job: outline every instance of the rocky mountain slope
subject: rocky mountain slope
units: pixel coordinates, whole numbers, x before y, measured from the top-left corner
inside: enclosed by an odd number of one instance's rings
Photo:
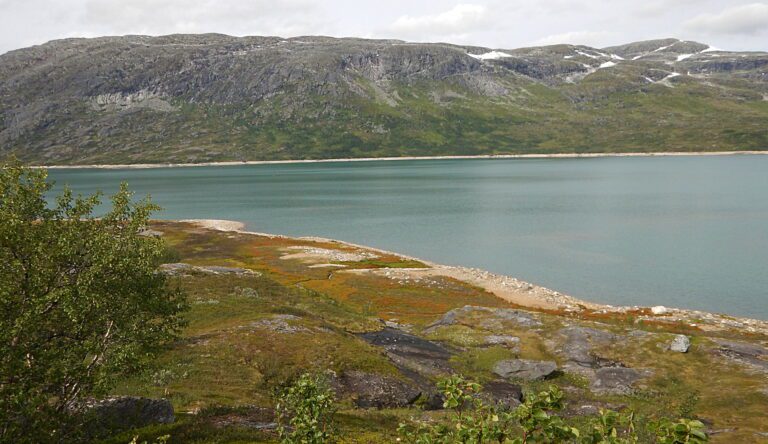
[[[635,151],[691,151],[768,149],[768,52],[724,52],[703,44],[672,39],[648,41],[601,49],[570,44],[509,50],[442,44],[420,44],[391,40],[342,39],[323,37],[237,37],[210,35],[132,36],[61,40],[0,55],[0,156],[12,153],[25,161],[43,164],[181,162],[423,155]]]

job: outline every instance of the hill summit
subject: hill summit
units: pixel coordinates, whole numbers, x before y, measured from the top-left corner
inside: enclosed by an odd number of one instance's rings
[[[560,45],[514,49],[313,36],[290,38],[207,35],[131,36],[60,40],[0,55],[0,153],[38,164],[190,162],[404,156],[595,152],[768,150],[768,52],[725,52],[702,43],[667,39],[631,43],[602,49],[578,45]]]

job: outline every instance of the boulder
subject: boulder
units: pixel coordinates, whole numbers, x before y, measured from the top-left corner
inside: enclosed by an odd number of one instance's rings
[[[674,352],[685,353],[689,350],[690,344],[690,340],[687,336],[683,335],[676,335],[672,341],[669,346],[669,350]]]
[[[356,406],[362,408],[392,408],[405,407],[417,401],[423,392],[411,382],[397,377],[373,374],[359,371],[347,371],[337,381],[340,391],[351,396]]]
[[[557,364],[552,361],[542,361],[519,359],[512,359],[508,360],[503,360],[498,362],[494,365],[493,372],[504,378],[514,378],[526,380],[534,380],[543,379],[551,375],[557,371]]]

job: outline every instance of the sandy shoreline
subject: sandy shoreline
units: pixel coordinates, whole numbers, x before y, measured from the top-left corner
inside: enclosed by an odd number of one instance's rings
[[[520,306],[536,309],[553,310],[576,313],[585,310],[601,313],[625,314],[629,312],[645,312],[636,320],[662,320],[666,322],[682,322],[703,330],[718,331],[733,329],[748,332],[768,335],[768,321],[759,320],[693,310],[665,307],[616,306],[596,303],[578,299],[559,292],[511,277],[492,273],[484,270],[466,267],[443,265],[398,253],[343,241],[319,237],[295,237],[248,231],[244,223],[230,220],[188,219],[179,221],[192,223],[204,228],[221,231],[228,231],[267,237],[316,242],[331,243],[365,252],[393,255],[408,260],[416,260],[428,266],[428,268],[391,268],[360,270],[340,270],[340,272],[368,273],[395,279],[421,279],[440,276],[453,278],[481,288],[503,299]],[[317,264],[321,266],[329,264]]]
[[[448,160],[471,159],[523,159],[578,158],[625,157],[671,157],[694,156],[720,156],[743,155],[768,155],[768,150],[764,151],[726,151],[704,152],[653,152],[645,153],[641,152],[633,153],[573,153],[551,154],[525,154],[446,156],[415,156],[393,157],[320,159],[294,160],[234,161],[192,163],[155,163],[133,164],[100,164],[78,165],[37,165],[32,168],[63,169],[139,169],[162,168],[174,168],[216,166],[258,165],[347,162],[396,161],[421,160]]]

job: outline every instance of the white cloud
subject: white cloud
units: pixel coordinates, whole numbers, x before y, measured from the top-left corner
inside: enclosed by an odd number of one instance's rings
[[[82,17],[83,28],[92,27],[110,29],[114,33],[137,33],[160,34],[172,32],[226,32],[234,34],[259,34],[264,35],[296,32],[304,28],[305,22],[310,21],[314,10],[313,3],[308,0],[284,0],[277,2],[266,0],[176,0],[86,0]]]
[[[403,15],[396,19],[390,26],[390,30],[398,35],[419,37],[426,36],[452,36],[461,35],[479,28],[488,22],[488,10],[486,6],[477,4],[458,4],[451,9],[440,13],[420,16]]]
[[[559,34],[555,34],[544,37],[535,41],[534,44],[539,45],[572,44],[583,45],[598,47],[605,46],[607,41],[614,35],[614,33],[603,31],[577,31]]]
[[[713,34],[754,35],[768,30],[768,4],[764,3],[753,3],[738,6],[726,9],[716,14],[707,13],[699,15],[685,22],[684,26],[689,30]]]

